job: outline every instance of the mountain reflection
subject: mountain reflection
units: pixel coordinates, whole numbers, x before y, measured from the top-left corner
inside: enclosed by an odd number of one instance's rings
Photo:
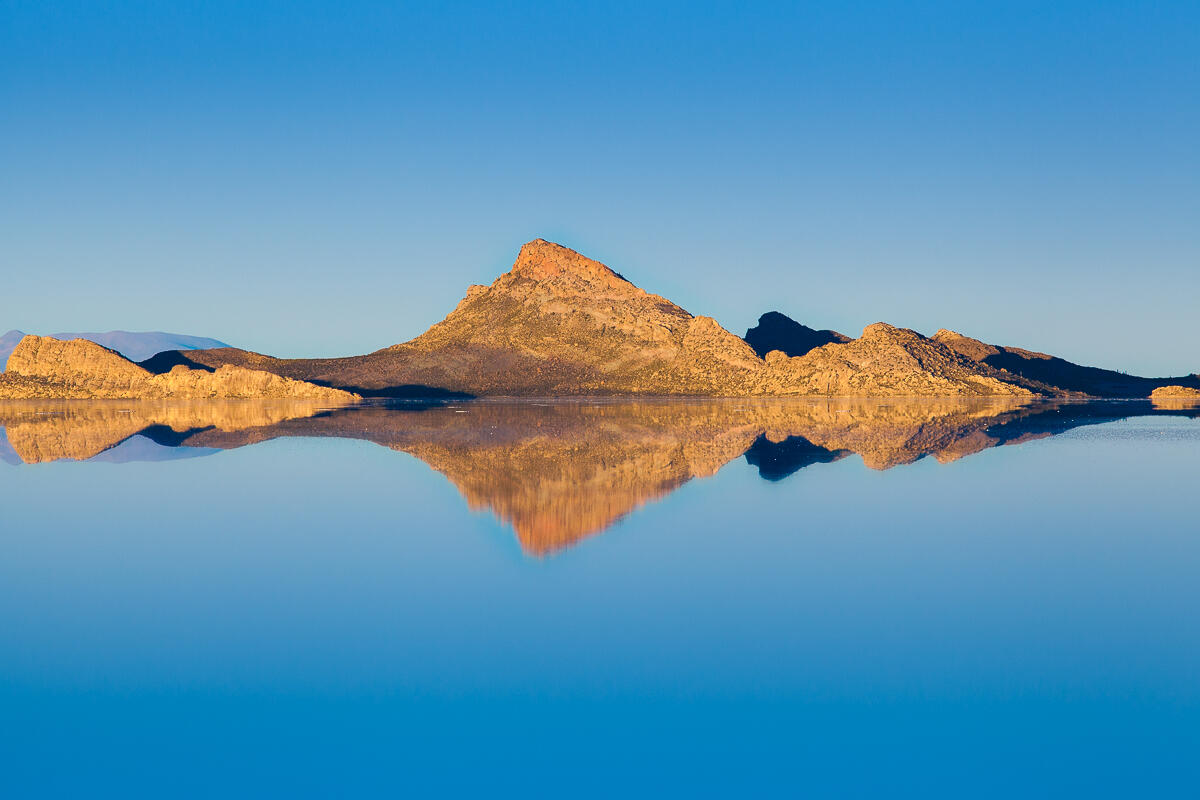
[[[814,400],[617,400],[598,402],[490,402],[372,405],[327,409],[303,401],[105,402],[0,402],[0,426],[5,427],[8,449],[0,453],[9,462],[30,464],[63,459],[145,460],[182,447],[199,454],[244,446],[280,437],[329,437],[361,439],[413,455],[450,479],[474,510],[489,510],[514,529],[525,551],[538,556],[554,552],[601,531],[648,502],[664,497],[690,480],[708,476],[741,456],[766,480],[779,481],[804,468],[857,455],[872,469],[886,469],[931,456],[944,463],[993,447],[1054,435],[1076,427],[1140,415],[1200,416],[1196,402],[1101,401],[1061,402],[818,399]]]

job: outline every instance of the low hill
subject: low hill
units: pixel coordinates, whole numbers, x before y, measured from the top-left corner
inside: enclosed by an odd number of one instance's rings
[[[230,346],[224,342],[211,338],[164,332],[133,332],[120,330],[103,332],[61,333],[49,334],[50,338],[66,341],[77,339],[88,340],[120,353],[131,361],[141,361],[160,352],[178,350],[182,351]],[[0,371],[2,371],[11,353],[26,334],[21,331],[13,330],[0,336]]]
[[[361,398],[350,393],[235,366],[225,366],[214,371],[177,367],[164,374],[151,373],[114,351],[83,339],[64,341],[48,337],[25,336],[9,356],[6,373],[0,374],[0,399],[147,399],[170,398],[202,399],[207,398],[302,398],[343,405]]]

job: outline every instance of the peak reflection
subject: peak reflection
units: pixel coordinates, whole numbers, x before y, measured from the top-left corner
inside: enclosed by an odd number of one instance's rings
[[[29,464],[64,459],[145,457],[145,448],[119,448],[134,437],[162,448],[192,448],[198,453],[241,447],[279,437],[329,437],[361,439],[413,455],[450,479],[473,509],[488,510],[513,528],[525,552],[536,555],[550,554],[604,530],[648,502],[664,497],[690,480],[713,475],[724,465],[742,456],[766,480],[779,481],[804,468],[857,454],[868,467],[883,470],[931,456],[944,464],[991,447],[1050,436],[1083,425],[1140,415],[1200,416],[1197,404],[1114,401],[1028,403],[1016,400],[639,400],[368,405],[329,409],[304,401],[113,402],[0,402],[0,421],[10,446],[4,460]]]

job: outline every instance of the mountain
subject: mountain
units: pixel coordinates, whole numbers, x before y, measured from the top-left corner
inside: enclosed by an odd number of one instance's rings
[[[171,333],[157,332],[108,331],[100,333],[60,333],[50,334],[50,338],[62,340],[85,339],[116,351],[133,361],[141,361],[163,351],[204,349],[230,346],[216,339]],[[4,370],[8,357],[19,342],[26,334],[20,331],[12,330],[0,337],[0,371]]]
[[[795,321],[780,312],[772,311],[761,315],[756,326],[748,330],[743,338],[754,350],[758,356],[765,357],[768,352],[778,350],[789,356],[801,356],[816,348],[827,344],[849,342],[850,338],[838,332],[830,330],[815,330]]]
[[[1200,375],[1166,378],[1143,378],[1116,371],[1084,366],[1050,355],[1014,347],[1006,347],[989,344],[953,331],[942,329],[935,333],[933,339],[975,362],[988,365],[1026,379],[1059,387],[1067,391],[1099,397],[1128,398],[1146,398],[1157,388],[1175,385],[1186,388],[1200,389]]]
[[[7,371],[0,375],[0,398],[18,398],[92,399],[101,398],[139,399],[156,398],[306,398],[333,404],[343,404],[360,399],[357,395],[236,366],[226,366],[214,371],[177,367],[164,374],[151,373],[118,353],[86,340],[63,341],[48,337],[24,336],[9,358]]]
[[[177,365],[209,369],[231,364],[341,388],[372,397],[454,393],[479,396],[680,395],[697,396],[760,396],[854,394],[866,396],[931,395],[1025,395],[1053,393],[1053,388],[979,363],[917,333],[880,323],[866,328],[862,339],[832,342],[790,359],[784,351],[759,356],[751,346],[707,316],[695,316],[661,296],[648,293],[608,267],[567,248],[539,239],[523,246],[511,270],[487,286],[474,286],[446,318],[415,339],[366,355],[346,358],[284,360],[232,348],[163,353],[142,363],[150,371],[163,372]]]

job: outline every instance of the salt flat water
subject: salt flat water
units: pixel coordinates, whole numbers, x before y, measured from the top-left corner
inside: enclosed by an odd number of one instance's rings
[[[453,796],[1182,797],[1200,785],[1200,508],[1200,408],[1143,402],[1016,405],[842,401],[477,402],[257,412],[65,403],[0,409],[0,667],[0,795],[7,797]]]

